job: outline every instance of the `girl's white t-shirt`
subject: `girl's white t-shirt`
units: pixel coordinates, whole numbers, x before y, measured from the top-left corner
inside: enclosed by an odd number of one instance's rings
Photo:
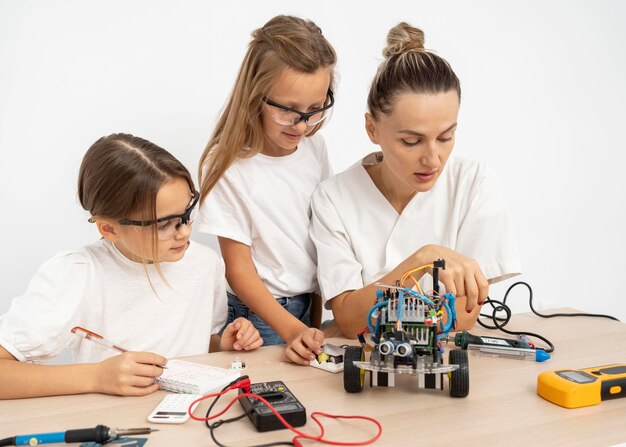
[[[154,352],[168,358],[208,353],[211,334],[217,333],[226,322],[227,308],[223,263],[214,250],[192,241],[183,258],[176,262],[161,262],[160,268],[169,285],[164,283],[154,266],[131,261],[118,251],[112,243],[102,240],[78,250],[61,252],[43,264],[30,282],[25,294],[13,300],[7,313],[0,317],[0,345],[21,361],[36,361],[54,357],[69,345],[76,363],[97,362],[120,353],[70,333],[73,326],[79,326],[97,333],[126,350]],[[147,275],[148,273],[155,291],[150,286]]]
[[[519,274],[521,270],[517,246],[506,202],[500,185],[491,170],[482,163],[451,157],[431,191],[416,194],[399,215],[374,184],[364,166],[373,164],[382,159],[382,153],[373,153],[346,170],[322,183],[312,198],[311,236],[316,246],[318,259],[318,278],[324,303],[345,291],[359,289],[378,280],[396,267],[418,249],[426,244],[435,244],[447,247],[476,260],[487,278],[494,282]]]
[[[309,228],[311,212],[310,203],[312,193],[320,183],[331,175],[331,169],[324,140],[318,133],[310,137],[305,137],[292,154],[280,157],[272,157],[260,153],[248,158],[237,159],[207,196],[201,208],[196,226],[200,231],[240,242],[251,247],[251,253],[258,275],[274,297],[287,297],[317,291],[315,247],[309,236]]]

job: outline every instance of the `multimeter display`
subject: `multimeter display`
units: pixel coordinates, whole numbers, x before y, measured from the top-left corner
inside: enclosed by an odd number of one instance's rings
[[[566,371],[556,371],[555,373],[560,376],[577,383],[590,383],[596,380],[595,377],[580,371],[564,370]]]
[[[566,408],[574,408],[598,404],[604,400],[626,397],[626,364],[615,364],[586,368],[579,370],[568,369],[544,372],[540,374],[537,380],[537,393],[546,400]]]

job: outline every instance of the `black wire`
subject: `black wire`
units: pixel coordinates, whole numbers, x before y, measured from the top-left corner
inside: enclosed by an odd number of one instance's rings
[[[525,335],[537,338],[545,342],[549,347],[548,349],[542,348],[545,352],[549,353],[554,351],[554,346],[547,338],[535,333],[520,331],[511,331],[504,328],[511,319],[511,310],[506,304],[507,297],[515,286],[522,285],[527,287],[529,294],[529,306],[532,312],[536,315],[543,318],[564,317],[574,317],[581,316],[605,318],[611,319],[617,321],[621,320],[609,315],[582,313],[566,313],[544,314],[539,313],[533,306],[533,292],[531,287],[527,282],[520,281],[511,285],[504,294],[502,301],[495,300],[488,297],[485,303],[490,305],[492,309],[491,315],[480,313],[479,316],[485,318],[490,318],[494,325],[488,325],[479,319],[477,321],[479,325],[488,329],[497,329],[508,334],[515,335]],[[505,312],[506,317],[499,317],[497,312]]]
[[[253,405],[248,411],[229,419],[221,419],[211,424],[205,419],[205,425],[209,428],[211,437],[218,447],[227,447],[216,439],[214,432],[221,425],[239,420],[247,416],[254,411],[255,406],[260,402],[256,399]],[[283,445],[294,446],[294,443],[289,441],[277,442],[269,443],[252,446],[250,447],[270,447]],[[208,419],[211,411],[222,395],[217,395],[207,410],[205,418]],[[234,384],[249,377],[246,376],[241,376],[224,387],[220,392],[224,391]]]
[[[489,329],[497,329],[511,335],[522,335],[522,334],[540,339],[550,347],[548,348],[540,348],[549,353],[554,351],[554,345],[546,338],[538,334],[525,331],[512,331],[504,328],[510,320],[511,316],[511,309],[503,302],[489,298],[488,298],[485,303],[491,305],[493,310],[492,315],[480,314],[481,317],[490,317],[493,322],[493,326],[490,326],[480,320],[476,321],[482,326]],[[506,318],[498,317],[496,315],[499,311],[504,311],[506,314]],[[497,307],[494,303],[498,303]]]

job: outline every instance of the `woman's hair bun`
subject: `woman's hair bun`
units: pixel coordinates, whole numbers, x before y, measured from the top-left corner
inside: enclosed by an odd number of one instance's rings
[[[387,36],[387,44],[383,51],[383,56],[388,59],[393,56],[402,54],[408,52],[425,52],[424,45],[425,40],[424,36],[424,32],[420,29],[413,27],[406,22],[402,22],[392,28],[391,28]]]

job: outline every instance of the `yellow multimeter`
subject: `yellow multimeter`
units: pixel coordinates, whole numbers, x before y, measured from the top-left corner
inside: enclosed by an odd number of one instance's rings
[[[537,394],[550,402],[566,408],[575,408],[599,404],[604,400],[626,397],[626,364],[613,364],[576,370],[568,369],[542,372],[537,378]]]

